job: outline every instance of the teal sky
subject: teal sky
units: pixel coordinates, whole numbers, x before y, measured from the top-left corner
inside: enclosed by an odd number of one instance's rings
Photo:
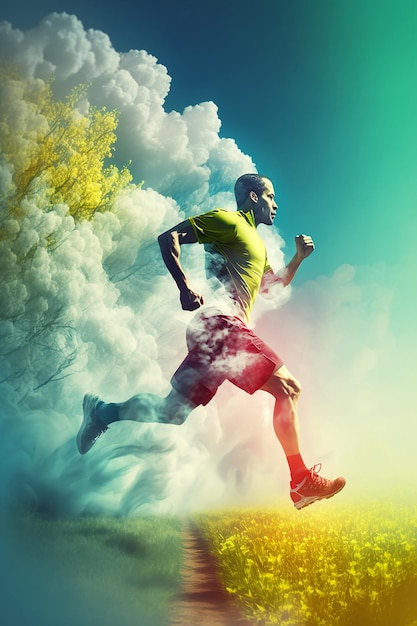
[[[30,28],[51,11],[75,13],[87,27],[106,31],[117,50],[146,49],[167,67],[173,83],[165,108],[182,111],[185,106],[212,99],[218,106],[222,126],[221,135],[234,138],[241,149],[252,157],[259,171],[273,177],[280,206],[279,227],[291,253],[294,233],[309,232],[316,240],[317,252],[303,270],[303,279],[331,273],[342,264],[367,265],[382,261],[407,268],[415,263],[416,256],[412,242],[416,225],[417,191],[417,3],[412,0],[300,0],[296,1],[260,0],[254,8],[250,2],[212,0],[209,4],[187,0],[159,0],[152,2],[85,3],[78,0],[40,0],[30,4],[25,0],[17,0],[1,10],[0,18],[10,20],[15,27]]]

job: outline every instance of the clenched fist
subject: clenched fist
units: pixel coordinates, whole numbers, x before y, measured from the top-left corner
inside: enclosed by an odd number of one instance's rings
[[[311,237],[307,235],[301,234],[303,235],[297,235],[295,238],[296,254],[298,258],[303,259],[307,258],[315,249],[314,243]]]
[[[202,296],[193,290],[188,288],[185,288],[180,290],[180,299],[181,305],[183,310],[190,311],[196,310],[204,304],[204,300]]]

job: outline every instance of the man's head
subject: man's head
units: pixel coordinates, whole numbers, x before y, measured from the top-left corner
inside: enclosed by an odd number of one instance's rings
[[[253,210],[256,225],[263,223],[268,225],[272,224],[278,207],[275,201],[275,193],[272,183],[267,177],[256,174],[245,174],[236,181],[234,190],[238,209],[243,210]]]

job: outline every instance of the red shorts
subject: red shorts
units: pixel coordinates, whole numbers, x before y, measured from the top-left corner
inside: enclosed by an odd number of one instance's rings
[[[212,399],[221,383],[228,380],[251,395],[263,386],[269,378],[283,363],[279,356],[248,328],[239,318],[218,313],[212,314],[202,311],[194,317],[187,330],[187,344],[189,352],[171,379],[171,383],[175,390],[196,405],[205,405]]]

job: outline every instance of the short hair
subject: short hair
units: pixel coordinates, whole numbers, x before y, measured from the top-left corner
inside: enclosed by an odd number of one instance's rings
[[[235,184],[234,191],[237,204],[238,207],[242,206],[248,197],[250,192],[253,191],[259,196],[261,196],[265,189],[265,182],[266,177],[256,174],[244,174],[238,178]]]

